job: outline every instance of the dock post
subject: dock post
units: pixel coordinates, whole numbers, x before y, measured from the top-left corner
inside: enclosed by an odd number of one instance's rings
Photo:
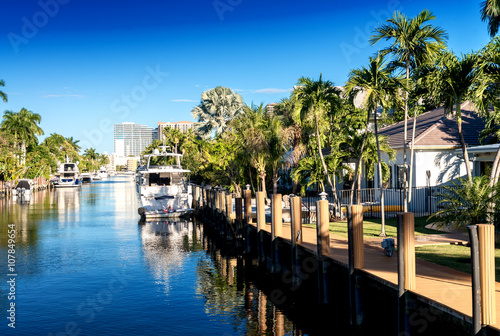
[[[265,261],[265,253],[263,243],[263,234],[264,234],[263,230],[266,224],[265,215],[265,192],[259,190],[256,194],[257,229],[257,245],[259,265]]]
[[[244,224],[245,246],[245,250],[248,254],[251,250],[251,244],[249,240],[250,232],[250,225],[252,222],[252,201],[251,194],[250,185],[246,185],[247,190],[244,190],[244,218],[243,222]]]
[[[496,323],[496,311],[495,288],[495,260],[494,225],[488,224],[477,224],[478,231],[479,251],[480,277],[481,309],[481,321],[482,325],[490,325]]]
[[[351,325],[359,326],[362,324],[363,314],[360,295],[356,269],[360,269],[364,267],[364,252],[363,229],[363,205],[353,205],[347,207],[348,231],[348,257],[349,285],[350,311],[350,321]]]
[[[481,330],[481,302],[480,279],[480,265],[478,233],[477,225],[470,225],[468,226],[471,257],[472,291],[473,330],[472,335],[478,335]]]
[[[326,276],[327,272],[327,268],[326,257],[330,255],[330,243],[329,224],[330,220],[329,207],[329,203],[326,198],[327,194],[325,191],[320,194],[321,200],[316,202],[317,233],[317,247],[318,269],[318,289],[319,303],[328,303],[328,292]]]
[[[301,282],[301,271],[299,265],[299,253],[297,245],[302,244],[302,200],[300,196],[291,197],[291,239],[292,261],[291,266],[292,264],[293,286],[299,286]]]
[[[271,270],[274,274],[281,270],[280,264],[279,247],[279,243],[278,238],[282,236],[282,220],[283,222],[282,213],[282,194],[273,194],[271,204],[271,251],[272,265]]]
[[[232,199],[232,195],[231,193],[227,193],[225,197],[225,201],[226,203],[225,207],[226,211],[226,226],[228,229],[227,237],[231,239],[233,239],[232,238],[234,234],[234,238],[236,238],[236,233],[233,228],[233,210]]]
[[[221,189],[219,193],[219,215],[218,213],[219,221],[219,228],[220,232],[225,236],[223,237],[227,237],[227,223],[225,217],[226,193],[224,189]]]
[[[239,197],[235,199],[236,222],[236,231],[237,237],[239,240],[242,236],[243,224],[243,198]]]
[[[410,314],[409,309],[409,305],[408,290],[415,290],[416,284],[415,261],[414,230],[414,214],[410,212],[397,213],[397,238],[398,260],[398,316],[398,332],[410,333],[409,318]]]

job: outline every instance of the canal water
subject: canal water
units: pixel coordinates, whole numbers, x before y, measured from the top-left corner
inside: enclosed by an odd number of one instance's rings
[[[202,223],[184,222],[153,222],[139,225],[137,212],[138,202],[134,183],[130,176],[122,175],[84,185],[78,189],[60,189],[36,192],[29,202],[0,197],[0,269],[2,280],[0,284],[0,335],[225,335],[291,335],[314,334],[312,326],[317,323],[296,307],[275,307],[264,289],[259,275],[247,277],[240,258],[229,256],[217,248],[206,234]]]

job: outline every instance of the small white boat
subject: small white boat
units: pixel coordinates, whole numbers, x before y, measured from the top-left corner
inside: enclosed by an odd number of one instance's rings
[[[93,181],[100,180],[102,180],[101,176],[97,173],[99,172],[94,172],[92,175],[92,177]]]
[[[12,191],[12,195],[15,197],[27,199],[31,197],[32,189],[32,181],[28,179],[20,179]]]
[[[110,176],[106,168],[102,167],[101,167],[98,172],[97,175],[102,179],[110,178],[108,177]]]
[[[91,183],[93,179],[92,176],[92,174],[88,172],[83,172],[80,177],[81,177],[81,182],[84,183]]]
[[[152,154],[143,157],[148,161],[145,167],[137,171],[137,188],[140,199],[141,207],[137,210],[144,219],[172,218],[190,216],[193,212],[191,205],[192,199],[191,188],[185,175],[191,172],[188,170],[182,169],[180,161],[182,154],[172,153],[166,152],[166,147],[162,146],[162,153],[156,148]]]
[[[81,184],[78,167],[76,163],[67,162],[61,164],[58,171],[59,176],[59,180],[55,186],[56,188],[71,187],[79,187]]]

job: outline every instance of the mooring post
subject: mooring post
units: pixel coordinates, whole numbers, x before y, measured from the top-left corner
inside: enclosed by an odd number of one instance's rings
[[[271,239],[272,243],[271,247],[272,265],[271,272],[279,272],[281,268],[280,266],[279,245],[278,238],[282,236],[282,223],[283,219],[282,214],[282,194],[273,194],[271,202]]]
[[[398,292],[399,296],[398,303],[398,332],[403,333],[410,333],[409,316],[409,304],[408,291],[416,289],[415,257],[414,234],[414,214],[410,212],[397,213],[397,233],[398,267]]]
[[[347,207],[348,231],[348,249],[349,283],[350,313],[350,324],[358,326],[362,324],[363,316],[359,287],[357,279],[356,269],[360,269],[364,267],[364,251],[363,228],[363,205],[353,205]]]
[[[242,226],[243,218],[243,198],[239,197],[238,196],[235,200],[236,222],[236,229],[238,237],[240,238],[243,225]]]
[[[251,251],[251,244],[249,240],[250,234],[250,225],[252,222],[252,201],[251,194],[250,185],[246,185],[246,190],[244,190],[244,214],[245,216],[243,222],[245,226],[244,230],[245,240],[245,249],[247,253]]]
[[[259,263],[263,263],[265,260],[265,253],[263,243],[263,239],[264,229],[266,224],[265,217],[265,192],[259,190],[256,194],[256,200],[257,234],[257,243],[258,257]]]
[[[473,329],[472,336],[478,335],[481,330],[481,302],[480,279],[480,272],[478,232],[476,225],[470,225],[468,226],[471,257],[471,263],[472,285],[472,300],[473,322]]]
[[[301,271],[299,265],[299,256],[298,245],[302,244],[302,202],[300,196],[291,197],[291,234],[292,266],[293,281],[294,285],[299,286],[302,280],[301,277]]]
[[[232,231],[233,217],[233,206],[232,195],[231,193],[227,193],[226,196],[226,214],[227,222],[230,228],[230,231]],[[236,234],[236,232],[233,233]]]
[[[328,303],[328,292],[326,276],[327,272],[327,268],[326,257],[330,255],[330,243],[329,224],[330,220],[329,207],[329,201],[326,199],[327,193],[325,192],[320,193],[321,200],[317,201],[316,206],[317,232],[317,247],[318,269],[318,289],[319,303]]]
[[[482,325],[491,325],[496,323],[496,306],[495,283],[495,260],[494,225],[488,224],[477,224],[478,233],[479,249],[480,279],[481,307],[481,321]]]

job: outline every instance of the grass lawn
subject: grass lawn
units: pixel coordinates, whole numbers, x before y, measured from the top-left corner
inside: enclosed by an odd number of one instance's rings
[[[470,253],[470,248],[465,246],[445,244],[443,245],[433,245],[417,246],[415,249],[417,258],[431,262],[467,273],[471,274]],[[378,237],[381,229],[381,219],[365,219],[363,226],[363,232],[365,237]],[[433,221],[427,221],[427,217],[415,217],[415,235],[437,234],[446,233],[425,228],[426,225]],[[330,222],[330,232],[347,238],[347,221]],[[386,221],[386,233],[388,237],[397,237],[397,223],[395,218],[388,218]],[[499,265],[495,267],[495,278],[500,281],[500,249],[495,249],[495,265]],[[317,224],[303,224],[306,226],[315,228]]]
[[[465,246],[455,245],[429,245],[427,246],[419,246],[415,248],[417,258],[452,268],[464,272],[471,273],[470,254],[470,248]],[[495,265],[499,265],[500,261],[500,249],[495,249]],[[496,281],[500,280],[500,266],[495,266],[495,275]]]
[[[381,229],[381,219],[365,219],[363,225],[363,233],[365,237],[378,237],[380,233]],[[424,228],[426,225],[431,223],[432,221],[427,221],[427,217],[415,217],[415,235],[435,234],[444,233],[437,231]],[[347,221],[340,221],[338,222],[330,222],[330,232],[347,238]],[[396,218],[386,218],[385,225],[385,230],[388,237],[397,237],[397,222]],[[304,224],[304,226],[314,227],[315,228],[317,224]]]

